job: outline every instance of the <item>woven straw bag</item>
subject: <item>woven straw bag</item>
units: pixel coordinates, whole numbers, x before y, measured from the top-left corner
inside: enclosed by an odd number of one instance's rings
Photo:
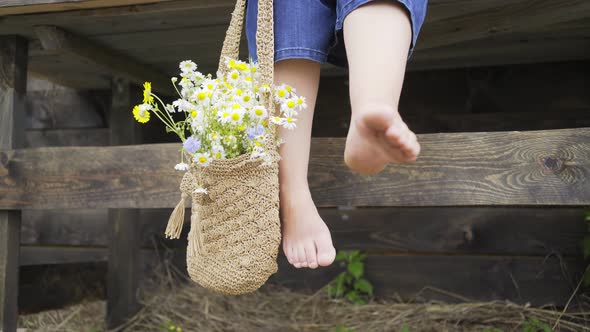
[[[202,286],[223,294],[237,295],[254,291],[266,282],[270,275],[277,271],[277,256],[281,238],[279,213],[278,146],[273,142],[267,146],[268,153],[272,154],[272,163],[262,166],[262,161],[250,159],[248,154],[229,159],[213,160],[209,165],[204,167],[193,162],[182,179],[180,187],[181,199],[172,213],[165,233],[167,237],[176,238],[180,236],[184,219],[185,201],[188,197],[192,197],[191,219],[186,260],[189,277]],[[274,60],[273,0],[259,0],[256,38],[257,42],[258,68],[261,74],[260,83],[272,85]],[[225,56],[237,60],[245,9],[245,0],[237,0],[223,45],[219,65],[219,73],[225,73]],[[265,105],[270,112],[276,109],[270,92],[266,91]],[[269,124],[273,138],[277,138],[277,127]],[[207,189],[207,193],[193,192],[198,187]]]

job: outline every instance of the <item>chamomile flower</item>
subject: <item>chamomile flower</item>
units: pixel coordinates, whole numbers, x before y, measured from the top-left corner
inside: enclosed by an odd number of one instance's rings
[[[215,159],[225,159],[226,155],[225,149],[224,149],[222,145],[213,145],[212,148],[212,157]]]
[[[193,61],[189,60],[185,60],[180,62],[179,67],[183,73],[194,71],[197,69],[197,66]]]
[[[274,95],[275,99],[278,103],[283,103],[288,97],[289,99],[289,93],[284,84],[283,84],[276,88]]]
[[[177,100],[173,102],[173,105],[177,107],[179,111],[188,112],[191,110],[196,108],[196,106],[192,103],[184,99],[177,99]]]
[[[268,113],[265,107],[263,106],[255,106],[250,109],[250,117],[258,121],[261,121],[267,118],[268,114]]]
[[[208,194],[208,192],[206,188],[199,187],[192,191],[194,192],[191,193],[196,194]]]
[[[185,171],[189,170],[189,165],[183,162],[182,162],[175,165],[175,170],[181,171]]]
[[[244,107],[248,107],[252,106],[255,101],[256,101],[254,97],[253,97],[251,93],[245,92],[240,95],[240,102]]]
[[[231,113],[230,110],[224,109],[222,109],[217,112],[216,116],[219,122],[220,122],[223,124],[227,123],[229,122]]]
[[[292,98],[287,98],[281,105],[281,111],[285,114],[289,116],[291,116],[296,115],[297,109],[297,103],[296,99]]]
[[[306,109],[307,107],[306,101],[305,97],[301,96],[298,96],[296,100],[297,105],[298,105],[300,110]]]
[[[209,153],[205,152],[206,153],[196,153],[194,156],[194,162],[202,166],[207,166],[209,165],[211,161],[211,157]]]
[[[240,74],[237,69],[236,71],[235,69],[233,70],[227,74],[227,81],[231,84],[233,85],[237,85],[239,83],[240,79]]]
[[[232,107],[232,109],[230,112],[230,120],[229,118],[230,123],[237,125],[242,124],[244,117],[244,111],[239,104],[234,104],[234,106],[239,106],[237,107]]]
[[[287,129],[292,130],[296,127],[296,123],[295,125],[296,119],[290,116],[285,117],[287,118],[282,119],[283,121],[282,126]]]
[[[283,125],[284,121],[285,121],[284,119],[277,116],[273,116],[275,117],[271,117],[270,120],[273,123],[279,125]]]

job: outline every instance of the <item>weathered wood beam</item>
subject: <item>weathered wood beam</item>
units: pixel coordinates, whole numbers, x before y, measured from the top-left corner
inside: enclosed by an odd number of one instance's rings
[[[108,209],[108,216],[110,232],[110,238],[107,282],[107,311],[106,324],[108,328],[114,328],[124,323],[136,313],[140,307],[137,297],[137,293],[139,285],[139,277],[140,229],[139,224],[140,220],[139,209]],[[137,86],[133,85],[127,80],[116,76],[111,83],[111,94],[112,98],[109,113],[110,145],[122,145],[139,144],[141,140],[140,126],[132,117],[130,111],[133,101],[140,91]]]
[[[110,242],[108,261],[107,290],[107,312],[106,323],[109,328],[113,328],[122,324],[136,313],[140,307],[137,296],[140,276],[140,267],[139,263],[140,247],[139,220],[138,209],[109,209]]]
[[[21,37],[12,35],[10,36],[0,36],[0,151],[20,148],[24,147],[24,122],[27,69],[27,40]],[[0,209],[0,331],[7,332],[16,332],[18,316],[18,276],[21,217],[21,210]]]
[[[108,128],[83,128],[81,129],[49,129],[27,130],[25,134],[25,147],[67,146],[104,146],[109,144]]]
[[[344,138],[314,138],[312,144],[309,181],[316,204],[321,207],[340,206],[411,206],[554,205],[566,205],[577,206],[590,204],[590,188],[588,176],[590,169],[590,128],[539,131],[439,134],[426,134],[418,136],[424,150],[416,163],[407,165],[391,165],[378,175],[371,177],[355,175],[346,168],[343,162]],[[166,143],[135,146],[97,147],[66,147],[19,149],[0,152],[0,180],[4,185],[0,189],[0,208],[8,209],[25,208],[169,208],[175,206],[179,197],[178,187],[183,174],[173,169],[178,160],[178,143]]]
[[[555,253],[565,256],[581,256],[579,244],[586,232],[583,207],[439,207],[408,208],[356,208],[350,209],[320,208],[319,213],[330,229],[337,249],[356,249],[368,251],[407,253],[458,254],[466,255],[481,254],[539,256]],[[108,214],[105,209],[71,210],[54,209],[50,210],[24,210],[20,244],[27,247],[31,246],[66,247],[109,247]],[[142,248],[153,249],[155,244],[164,243],[166,248],[186,247],[190,209],[186,209],[185,218],[186,226],[180,240],[165,240],[164,231],[171,209],[142,209],[140,213],[140,238]]]
[[[172,0],[127,0],[123,1],[119,0],[5,0],[0,3],[0,15],[14,15],[18,14],[50,12],[97,8],[106,7],[112,7],[147,4],[163,2],[167,2]]]
[[[576,20],[590,15],[590,3],[586,0],[558,1],[550,0],[524,0],[501,5],[497,7],[484,10],[480,12],[471,13],[425,24],[417,45],[417,50],[422,50],[474,40],[526,31],[534,31],[536,28],[558,23]]]
[[[140,85],[147,81],[152,81],[152,90],[156,93],[162,93],[170,95],[175,95],[176,93],[169,78],[165,75],[152,67],[109,47],[105,45],[101,45],[95,42],[56,26],[46,25],[40,25],[35,27],[35,32],[40,40],[45,50],[60,53],[64,53],[75,56],[92,65],[99,66],[112,73],[112,75],[126,78]]]

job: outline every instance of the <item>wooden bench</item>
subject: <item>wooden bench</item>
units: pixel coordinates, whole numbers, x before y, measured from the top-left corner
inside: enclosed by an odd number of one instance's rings
[[[169,50],[207,51],[199,65],[206,72],[214,65],[232,1],[204,1],[32,0],[2,2],[0,12],[0,331],[16,330],[19,266],[97,260],[109,260],[107,325],[115,326],[138,310],[136,294],[142,269],[139,262],[146,239],[140,235],[146,224],[161,220],[179,199],[178,184],[182,175],[172,169],[176,161],[178,143],[133,145],[141,142],[128,111],[137,93],[133,85],[151,77],[162,82],[169,79],[160,69],[187,53],[146,52],[146,37],[155,34]],[[368,250],[367,272],[380,295],[398,294],[410,297],[423,293],[428,286],[456,293],[463,299],[498,299],[563,304],[572,292],[571,277],[579,276],[582,268],[577,240],[583,231],[580,208],[590,205],[590,129],[585,121],[582,128],[540,131],[425,134],[419,136],[424,150],[417,164],[390,167],[376,177],[361,177],[350,173],[342,163],[343,138],[313,138],[309,180],[315,202],[334,233],[337,248]],[[535,7],[524,1],[433,1],[411,70],[518,63],[588,59],[587,23],[582,20],[590,11],[590,2],[547,1]],[[25,132],[23,119],[27,72],[33,72],[77,88],[109,89],[114,92],[108,129],[87,130],[114,146],[24,148]],[[50,208],[58,216],[69,210],[101,211],[83,223],[107,223],[109,234],[98,234],[93,241],[107,249],[19,247],[37,241],[34,237],[39,228],[27,229],[22,237],[23,212],[30,216]],[[338,272],[338,266],[313,271],[292,269],[281,256],[279,273],[272,280],[290,286],[320,287]],[[484,130],[496,122],[545,121],[529,114],[505,112],[501,115],[469,114],[485,123]],[[184,14],[207,26],[188,26],[189,20],[178,20],[148,32],[155,18],[163,18],[167,13]],[[461,132],[463,113],[439,115],[434,109],[432,119]],[[213,37],[181,48],[171,36],[186,37],[205,31]],[[321,106],[319,117],[337,116],[339,120],[346,119],[346,111]],[[339,136],[343,129],[335,125],[315,136]],[[53,223],[60,225],[82,223],[74,212],[70,217]],[[567,114],[587,120],[587,107]],[[54,220],[44,211],[36,225]],[[342,73],[329,68],[324,71],[342,81]],[[144,32],[127,31],[133,24],[143,24]],[[561,114],[558,109],[547,108],[542,114]],[[552,120],[568,126],[559,116],[552,115]],[[475,14],[502,7],[483,17]],[[546,39],[548,33],[569,38]],[[135,63],[144,54],[148,64]],[[126,26],[114,23],[135,19]],[[341,99],[342,92],[331,94]]]

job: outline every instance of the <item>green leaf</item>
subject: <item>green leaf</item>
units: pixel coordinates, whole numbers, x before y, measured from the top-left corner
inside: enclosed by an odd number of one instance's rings
[[[355,299],[353,303],[357,305],[363,305],[367,304],[367,301],[364,299],[360,297],[359,297]]]
[[[405,324],[401,327],[400,332],[411,332],[409,326],[406,324]]]
[[[345,326],[341,324],[338,324],[335,329],[335,332],[346,332]]]
[[[590,212],[587,212],[585,216],[585,220],[588,221],[590,221]]]
[[[364,264],[361,262],[351,262],[347,267],[348,271],[356,278],[354,279],[358,279],[363,276],[364,272]]]
[[[354,250],[350,252],[349,259],[351,262],[356,261],[358,261],[361,253],[360,250]]]
[[[336,278],[335,295],[337,297],[342,297],[345,291],[345,280],[346,274],[345,272],[341,272]]]
[[[335,259],[336,262],[343,261],[347,259],[348,255],[347,251],[338,251],[338,252]]]
[[[360,297],[357,291],[351,291],[347,293],[345,297],[347,297],[345,298],[351,302],[355,303]]]
[[[371,283],[367,280],[362,278],[355,281],[354,286],[355,290],[357,290],[363,293],[365,293],[372,297],[373,293],[373,287]]]

